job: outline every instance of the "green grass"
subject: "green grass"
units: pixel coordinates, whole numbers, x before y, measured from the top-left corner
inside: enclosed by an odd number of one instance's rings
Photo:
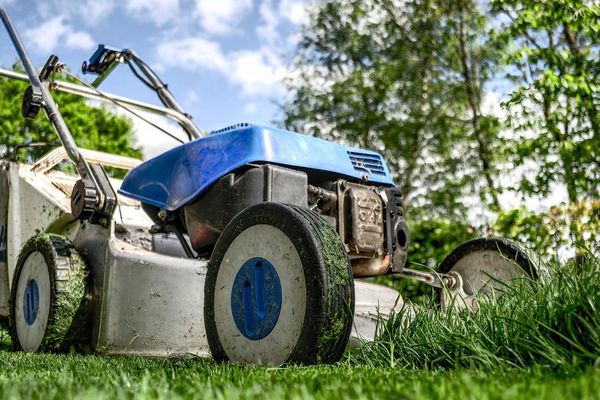
[[[0,353],[0,392],[3,398],[52,399],[77,398],[101,399],[124,398],[161,398],[165,399],[188,398],[208,399],[213,398],[271,399],[314,398],[342,399],[347,398],[379,398],[402,399],[458,398],[462,399],[529,398],[599,398],[597,389],[600,384],[600,370],[590,369],[572,372],[549,373],[539,369],[489,371],[467,370],[436,371],[410,370],[354,365],[346,361],[333,366],[270,368],[233,365],[218,365],[206,359],[164,360],[135,358],[11,353]]]
[[[523,280],[512,286],[501,289],[504,295],[492,302],[481,299],[479,312],[473,313],[469,311],[441,313],[432,300],[424,307],[419,308],[414,318],[410,320],[402,313],[395,315],[381,331],[379,340],[364,346],[357,356],[360,363],[375,366],[388,366],[416,369],[436,369],[481,368],[489,370],[511,367],[524,368],[535,365],[552,371],[600,365],[600,261],[590,255],[579,265],[553,265],[551,274],[540,281]]]
[[[0,398],[54,399],[73,398],[105,399],[156,398],[172,399],[181,398],[240,398],[265,399],[324,398],[333,399],[352,398],[429,399],[433,398],[482,399],[523,399],[600,398],[600,314],[600,262],[590,256],[575,275],[573,265],[555,266],[553,276],[544,284],[526,283],[506,289],[507,294],[495,302],[482,304],[480,313],[456,313],[446,317],[432,304],[419,310],[410,324],[399,314],[383,327],[380,339],[346,355],[343,362],[330,366],[272,368],[214,363],[211,359],[191,358],[173,360],[75,355],[14,353],[6,350],[0,350]]]

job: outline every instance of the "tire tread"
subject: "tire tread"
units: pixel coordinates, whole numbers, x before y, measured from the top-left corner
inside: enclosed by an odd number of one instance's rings
[[[19,274],[28,256],[36,251],[42,254],[49,270],[51,285],[51,306],[45,333],[39,351],[64,351],[79,346],[87,340],[87,318],[88,278],[89,274],[87,266],[71,242],[61,236],[53,234],[44,234],[35,236],[25,243],[19,255],[11,292],[10,307],[10,331],[13,345],[17,350],[21,350],[14,321],[15,315],[13,308]]]

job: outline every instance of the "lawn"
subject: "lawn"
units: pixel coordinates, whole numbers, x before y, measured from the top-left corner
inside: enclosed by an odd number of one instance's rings
[[[429,371],[355,365],[349,359],[332,366],[272,368],[242,366],[227,364],[218,365],[208,359],[159,360],[155,359],[69,355],[45,355],[2,352],[0,356],[0,391],[5,399],[21,398],[36,399],[88,398],[97,400],[119,398],[200,398],[286,399],[295,398],[375,398],[412,399],[451,398],[461,399],[532,398],[599,398],[600,369],[591,368],[567,372],[548,372],[538,368],[502,370],[498,371],[464,370]]]
[[[0,392],[5,399],[19,398],[38,399],[87,398],[97,400],[107,398],[266,398],[373,398],[408,399],[454,398],[459,399],[600,398],[600,316],[597,311],[600,306],[600,262],[591,256],[575,272],[572,265],[554,266],[553,275],[542,284],[529,282],[507,289],[507,294],[494,303],[482,303],[480,313],[442,314],[431,304],[417,312],[416,318],[410,323],[401,315],[396,316],[382,330],[379,340],[347,353],[340,363],[329,366],[268,368],[214,363],[211,359],[191,358],[171,360],[82,355],[13,353],[7,350],[0,350]]]

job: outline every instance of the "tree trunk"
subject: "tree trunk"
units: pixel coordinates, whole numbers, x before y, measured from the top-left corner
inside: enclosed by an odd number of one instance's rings
[[[459,22],[460,26],[459,39],[460,54],[465,87],[472,116],[470,119],[474,135],[478,145],[478,156],[492,202],[493,206],[499,211],[501,207],[498,197],[498,193],[493,176],[491,157],[490,151],[486,141],[485,134],[482,130],[480,124],[482,115],[480,109],[480,97],[476,91],[475,83],[473,77],[471,67],[468,58],[468,53],[466,41],[466,34],[464,10],[464,5],[463,1],[458,1],[459,11]]]
[[[425,120],[429,110],[429,99],[430,101],[429,86],[431,81],[430,60],[430,54],[423,61],[422,70],[421,91],[421,101],[418,110],[413,110],[413,118],[419,121],[419,127],[414,133],[414,142],[412,147],[415,151],[410,157],[405,157],[407,164],[403,178],[403,182],[401,187],[401,191],[403,195],[405,209],[409,210],[410,196],[414,188],[413,181],[415,172],[417,169],[420,157],[421,143],[421,138],[425,124]]]
[[[586,97],[586,105],[584,106],[588,115],[593,132],[594,137],[598,138],[600,134],[600,130],[597,110],[595,106],[593,96],[588,94]],[[577,41],[576,34],[573,33],[567,23],[563,23],[563,31],[565,39],[571,53],[576,57],[580,57],[581,54],[580,47]],[[585,81],[591,93],[591,86],[586,74]]]

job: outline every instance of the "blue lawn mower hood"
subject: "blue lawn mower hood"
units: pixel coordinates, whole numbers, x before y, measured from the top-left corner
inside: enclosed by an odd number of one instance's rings
[[[365,180],[385,186],[395,186],[387,166],[380,155],[371,151],[348,147],[312,137],[280,129],[245,124],[225,129],[177,147],[143,163],[129,172],[124,180],[119,193],[147,204],[171,211],[181,208],[191,202],[206,190],[213,183],[225,175],[249,163],[271,163],[299,169],[323,171],[336,176],[358,180]]]

